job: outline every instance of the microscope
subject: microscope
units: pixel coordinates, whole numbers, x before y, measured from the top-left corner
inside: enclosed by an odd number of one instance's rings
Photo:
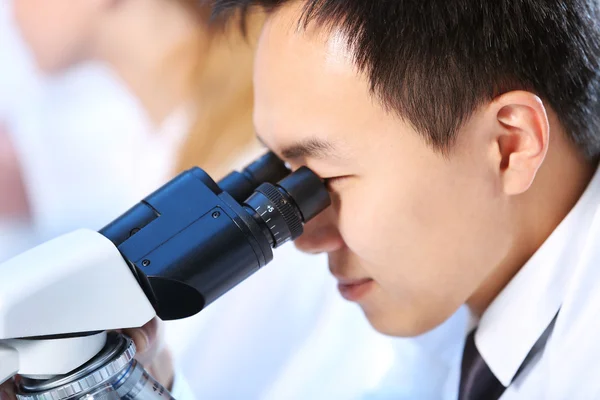
[[[131,339],[114,331],[121,329],[139,327],[156,317],[166,321],[191,317],[271,261],[274,249],[303,234],[303,225],[330,205],[330,197],[322,180],[305,166],[292,173],[273,153],[267,153],[240,172],[233,172],[217,183],[201,168],[192,168],[176,177],[98,232],[82,229],[59,237],[30,250],[0,265],[0,383],[17,376],[17,396],[21,399],[50,400],[83,399],[173,399],[168,391],[152,378],[135,359],[135,347]]]

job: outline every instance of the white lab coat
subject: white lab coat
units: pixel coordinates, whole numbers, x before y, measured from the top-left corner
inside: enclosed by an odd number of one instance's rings
[[[477,349],[494,374],[503,385],[508,387],[500,400],[535,399],[561,400],[582,399],[600,399],[600,382],[598,378],[600,351],[600,237],[600,168],[576,205],[541,247],[523,267],[487,309],[479,322],[475,337]]]

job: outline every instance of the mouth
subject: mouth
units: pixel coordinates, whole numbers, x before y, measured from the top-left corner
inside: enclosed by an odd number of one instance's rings
[[[365,279],[353,280],[338,279],[338,289],[343,298],[349,301],[357,301],[364,297],[369,291],[373,287],[374,281],[370,278],[363,278]]]

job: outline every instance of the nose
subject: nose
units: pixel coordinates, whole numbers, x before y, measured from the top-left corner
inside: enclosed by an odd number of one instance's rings
[[[309,254],[329,253],[338,250],[345,245],[337,227],[335,212],[331,207],[305,225],[304,234],[295,240],[295,244],[298,249]]]

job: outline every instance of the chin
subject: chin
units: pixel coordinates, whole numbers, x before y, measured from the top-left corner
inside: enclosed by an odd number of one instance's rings
[[[391,311],[375,310],[368,310],[363,307],[363,311],[369,322],[376,331],[388,336],[409,338],[422,335],[434,329],[443,323],[445,319],[441,318],[425,318],[426,313],[420,312],[417,309],[412,312],[405,310],[401,312],[398,310]]]
[[[41,56],[36,55],[34,58],[36,69],[44,75],[52,76],[53,75],[58,75],[62,69],[59,63],[52,59]]]
[[[61,75],[80,63],[82,63],[80,59],[73,57],[69,57],[65,54],[44,54],[44,52],[34,52],[34,57],[37,68],[43,74],[49,76],[54,76]]]

